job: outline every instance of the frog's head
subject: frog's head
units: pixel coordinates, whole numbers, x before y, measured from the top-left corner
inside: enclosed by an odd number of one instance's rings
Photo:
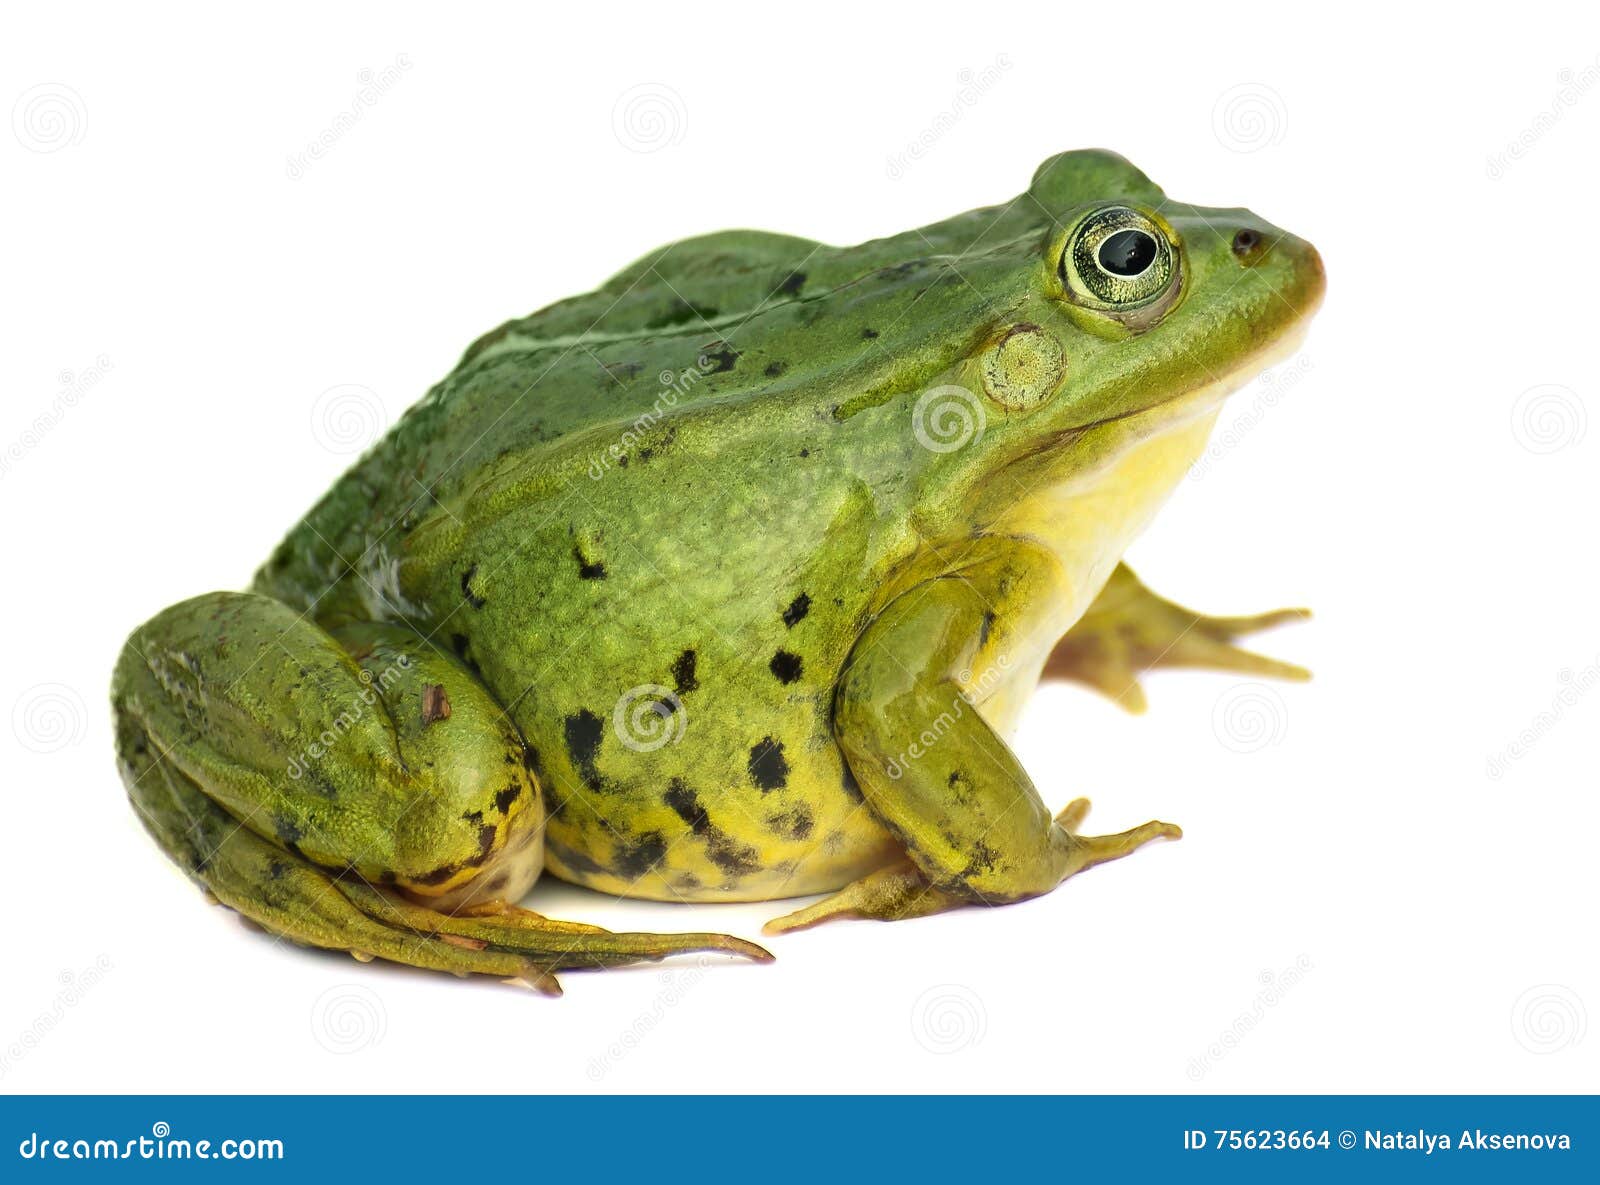
[[[1323,264],[1313,246],[1243,209],[1199,207],[1169,200],[1143,173],[1114,153],[1080,150],[1056,156],[1042,165],[1009,216],[1020,233],[985,254],[986,265],[1003,255],[1010,278],[988,291],[1004,295],[979,347],[943,378],[970,401],[966,412],[983,423],[984,433],[938,484],[977,492],[991,513],[1000,487],[1031,489],[1077,479],[1136,442],[1214,412],[1222,397],[1291,348],[1324,294]],[[993,481],[1002,469],[1013,481]]]

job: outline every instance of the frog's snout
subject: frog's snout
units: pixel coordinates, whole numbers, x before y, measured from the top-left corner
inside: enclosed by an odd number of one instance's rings
[[[1309,313],[1319,305],[1326,287],[1326,271],[1320,254],[1311,243],[1294,235],[1260,224],[1247,223],[1236,228],[1229,244],[1230,253],[1239,266],[1249,269],[1261,268],[1273,277],[1271,281],[1300,313]]]

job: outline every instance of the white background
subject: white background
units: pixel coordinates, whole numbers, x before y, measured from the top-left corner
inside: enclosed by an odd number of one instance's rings
[[[5,659],[0,664],[0,861],[6,892],[0,1090],[363,1090],[1594,1091],[1600,1082],[1600,961],[1596,950],[1600,641],[1594,519],[1600,496],[1595,236],[1600,127],[1600,21],[1573,8],[1517,5],[1517,19],[1411,18],[1394,5],[1317,17],[1290,6],[922,5],[895,16],[867,4],[663,11],[666,6],[454,6],[450,14],[287,4],[262,13],[43,4],[11,9],[0,44],[0,109],[19,104],[0,140]],[[1163,673],[1149,679],[1150,714],[1135,719],[1074,688],[1040,693],[1017,744],[1047,798],[1091,794],[1100,830],[1171,817],[1188,836],[1080,878],[1035,903],[894,925],[841,924],[772,941],[779,962],[567,975],[563,1001],[274,945],[198,894],[141,832],[114,772],[105,694],[111,665],[129,628],[168,603],[214,587],[237,587],[372,432],[423,392],[482,330],[597,283],[648,248],[692,233],[749,224],[839,243],[880,236],[1016,195],[1046,155],[1093,144],[1117,148],[1181,200],[1250,207],[1319,245],[1330,293],[1301,356],[1231,401],[1214,448],[1130,556],[1154,588],[1221,613],[1310,603],[1317,619],[1262,639],[1263,650],[1313,666],[1316,681],[1264,690],[1223,674]],[[547,882],[529,900],[547,913],[636,928],[757,930],[779,907],[626,904]],[[356,106],[360,71],[398,76],[317,159],[290,161]]]

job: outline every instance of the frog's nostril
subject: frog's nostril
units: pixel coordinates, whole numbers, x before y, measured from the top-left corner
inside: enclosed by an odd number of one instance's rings
[[[1248,228],[1240,228],[1233,238],[1231,248],[1234,254],[1242,258],[1249,256],[1260,245],[1261,237],[1255,230]]]

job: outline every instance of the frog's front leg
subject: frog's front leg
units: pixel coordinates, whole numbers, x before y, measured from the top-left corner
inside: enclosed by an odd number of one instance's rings
[[[554,969],[615,965],[696,950],[721,950],[767,959],[761,948],[724,935],[621,934],[549,919],[509,904],[524,893],[541,871],[545,804],[521,737],[485,688],[456,662],[404,627],[358,623],[327,632],[282,603],[261,595],[216,593],[173,606],[133,633],[119,661],[112,685],[120,765],[131,800],[156,841],[211,895],[272,932],[296,942],[433,969],[497,975],[555,992]]]
[[[1310,617],[1309,610],[1296,608],[1245,616],[1207,616],[1187,609],[1150,592],[1125,564],[1120,564],[1088,610],[1056,646],[1043,669],[1042,678],[1075,681],[1098,690],[1132,713],[1143,712],[1147,703],[1137,677],[1142,671],[1160,666],[1206,668],[1301,681],[1311,676],[1304,668],[1256,654],[1234,645],[1239,637]]]
[[[1077,871],[1128,854],[1150,840],[1182,834],[1175,825],[1154,821],[1117,835],[1090,837],[1076,833],[1088,804],[1078,799],[1053,819],[1018,760],[977,710],[967,692],[982,657],[1004,652],[1004,641],[990,637],[994,606],[1018,594],[1015,568],[1001,563],[990,569],[979,567],[914,588],[893,602],[858,641],[836,690],[835,734],[874,814],[904,845],[907,862],[869,874],[829,899],[768,924],[768,932],[781,932],[840,916],[892,919],[921,916],[964,904],[1004,904],[1046,893]]]

